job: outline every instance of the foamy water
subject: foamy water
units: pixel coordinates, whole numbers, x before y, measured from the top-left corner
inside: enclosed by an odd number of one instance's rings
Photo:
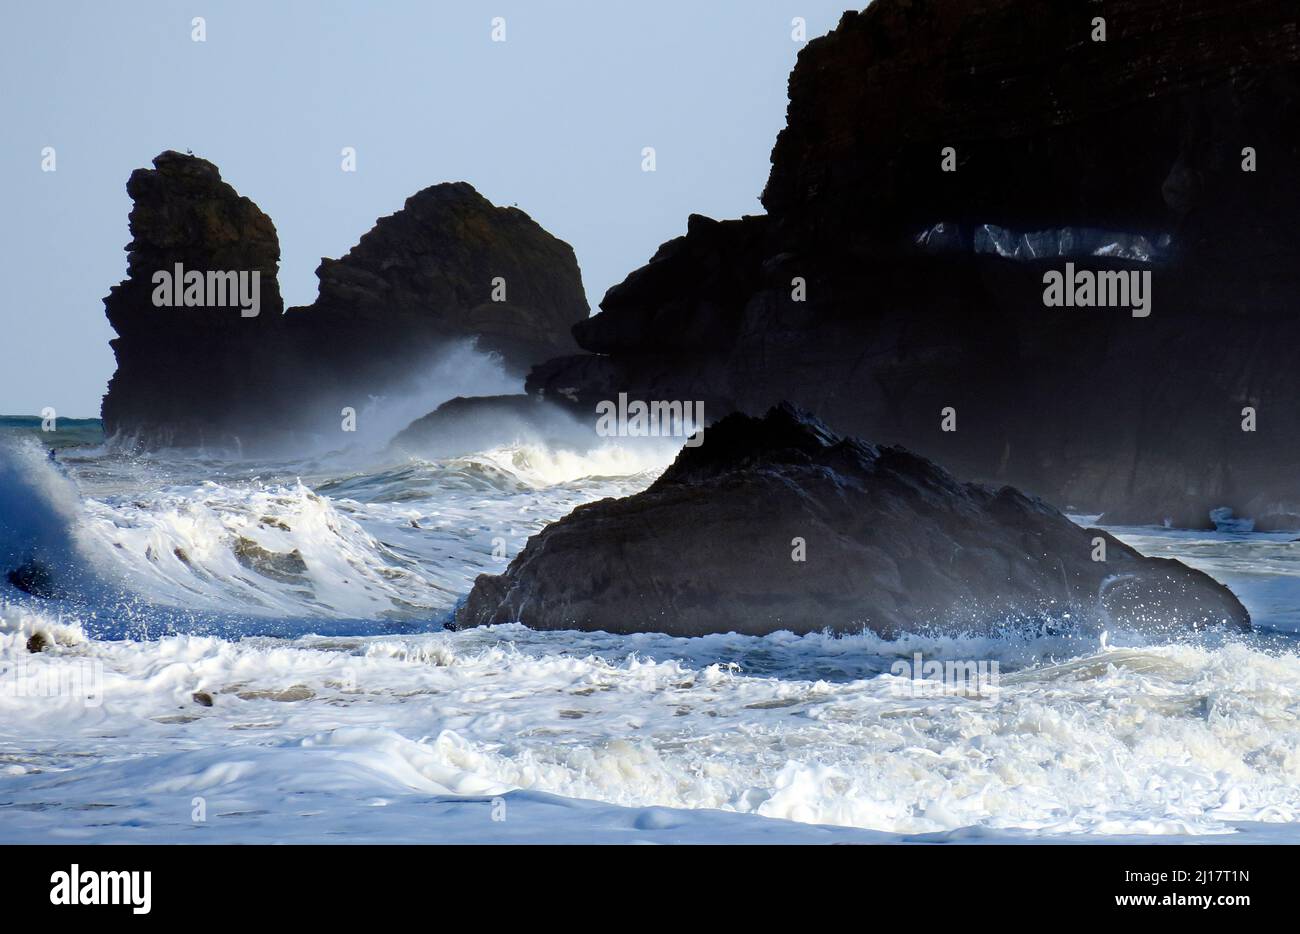
[[[581,503],[643,489],[671,459],[672,447],[608,445],[580,453],[521,444],[434,463],[354,453],[292,463],[238,463],[177,453],[132,459],[98,447],[64,451],[55,465],[39,449],[7,450],[0,476],[0,551],[40,550],[68,591],[52,601],[0,590],[0,840],[487,840],[1010,839],[1048,835],[1079,839],[1300,839],[1300,657],[1296,656],[1297,557],[1286,536],[1190,535],[1159,530],[1119,530],[1141,551],[1179,556],[1235,587],[1261,624],[1252,636],[1212,634],[1156,645],[1128,633],[1020,630],[993,637],[713,636],[696,639],[530,631],[517,625],[448,633],[439,624],[479,573],[500,571],[531,534]],[[897,671],[915,657],[998,662],[999,690],[979,696],[934,694]],[[53,644],[35,656],[26,644],[38,632]]]

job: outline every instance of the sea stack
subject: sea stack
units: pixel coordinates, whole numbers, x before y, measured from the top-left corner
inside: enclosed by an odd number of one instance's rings
[[[280,248],[273,222],[251,200],[238,194],[210,161],[167,151],[131,176],[127,189],[133,200],[127,277],[105,300],[118,366],[102,405],[106,433],[147,447],[209,445],[249,447],[265,441],[282,443],[296,434],[339,431],[341,406],[362,407],[370,398],[409,390],[444,352],[473,342],[481,352],[497,355],[505,371],[522,376],[534,364],[577,349],[569,330],[589,313],[574,252],[515,207],[495,207],[466,182],[436,184],[410,197],[400,211],[381,219],[344,258],[320,262],[320,294],[312,305],[284,310],[277,278]]]
[[[268,366],[267,346],[277,344],[283,307],[277,279],[280,249],[275,226],[266,214],[222,179],[217,166],[204,159],[168,150],[153,160],[154,169],[137,169],[129,178],[126,190],[132,199],[126,280],[115,286],[104,301],[108,321],[118,335],[111,343],[118,363],[101,406],[106,434],[128,436],[148,446],[213,443],[245,434],[276,411],[281,402],[276,368]],[[221,303],[206,294],[207,275],[233,273],[251,286],[256,272],[258,312],[252,317],[229,291]],[[195,304],[184,303],[185,273],[195,275],[202,291],[190,291]],[[164,284],[169,294],[156,302]]]

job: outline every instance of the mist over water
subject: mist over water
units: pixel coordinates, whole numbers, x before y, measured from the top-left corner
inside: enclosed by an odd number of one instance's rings
[[[403,429],[412,422],[436,409],[439,404],[459,396],[488,396],[523,392],[523,380],[507,375],[498,356],[478,352],[470,341],[454,342],[427,365],[421,368],[412,388],[392,396],[366,399],[357,406],[356,435],[349,445],[371,453],[380,451]],[[322,439],[327,447],[332,438],[327,436]]]

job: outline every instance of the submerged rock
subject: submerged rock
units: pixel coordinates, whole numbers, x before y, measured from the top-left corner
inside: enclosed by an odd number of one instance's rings
[[[481,575],[454,618],[457,627],[519,621],[533,628],[667,633],[672,635],[869,630],[886,635],[915,630],[982,631],[1014,621],[1083,619],[1123,628],[1162,630],[1224,625],[1248,629],[1250,616],[1231,592],[1206,575],[1174,560],[1145,557],[1102,531],[1081,528],[1046,503],[1015,490],[961,482],[935,464],[905,449],[837,436],[815,417],[783,404],[759,418],[734,413],[707,429],[703,446],[685,449],[659,479],[641,494],[587,504],[533,536],[502,576]]]
[[[396,452],[431,459],[451,457],[517,443],[537,443],[553,448],[584,449],[593,445],[598,439],[591,424],[583,425],[568,412],[538,398],[521,394],[475,397],[456,397],[440,405],[437,409],[413,422],[393,439],[389,447]]]
[[[7,573],[6,578],[13,586],[28,594],[39,598],[50,599],[60,595],[60,591],[48,566],[32,557]]]
[[[242,536],[238,536],[233,547],[233,552],[238,562],[246,568],[264,576],[285,583],[295,583],[305,578],[307,574],[307,567],[300,551],[296,548],[289,552],[273,552],[260,546],[257,542]]]

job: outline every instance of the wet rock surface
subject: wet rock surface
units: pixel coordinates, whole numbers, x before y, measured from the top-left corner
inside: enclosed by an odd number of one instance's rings
[[[534,396],[517,394],[496,396],[456,397],[441,405],[434,411],[416,420],[393,439],[389,449],[396,453],[432,459],[451,457],[517,443],[533,443],[555,448],[584,449],[594,446],[599,439],[591,424],[584,424],[567,411]]]
[[[1025,621],[1077,622],[1149,630],[1225,625],[1247,629],[1250,617],[1231,592],[1204,574],[1173,560],[1145,558],[1106,533],[1078,526],[1047,504],[1007,486],[998,489],[961,481],[912,451],[838,436],[809,414],[784,404],[760,418],[732,414],[706,430],[702,446],[686,449],[650,488],[633,496],[586,504],[534,536],[501,576],[481,575],[454,618],[457,627],[516,622],[535,628],[667,633],[672,635],[871,630],[885,635],[928,629],[946,632],[980,631]]]

